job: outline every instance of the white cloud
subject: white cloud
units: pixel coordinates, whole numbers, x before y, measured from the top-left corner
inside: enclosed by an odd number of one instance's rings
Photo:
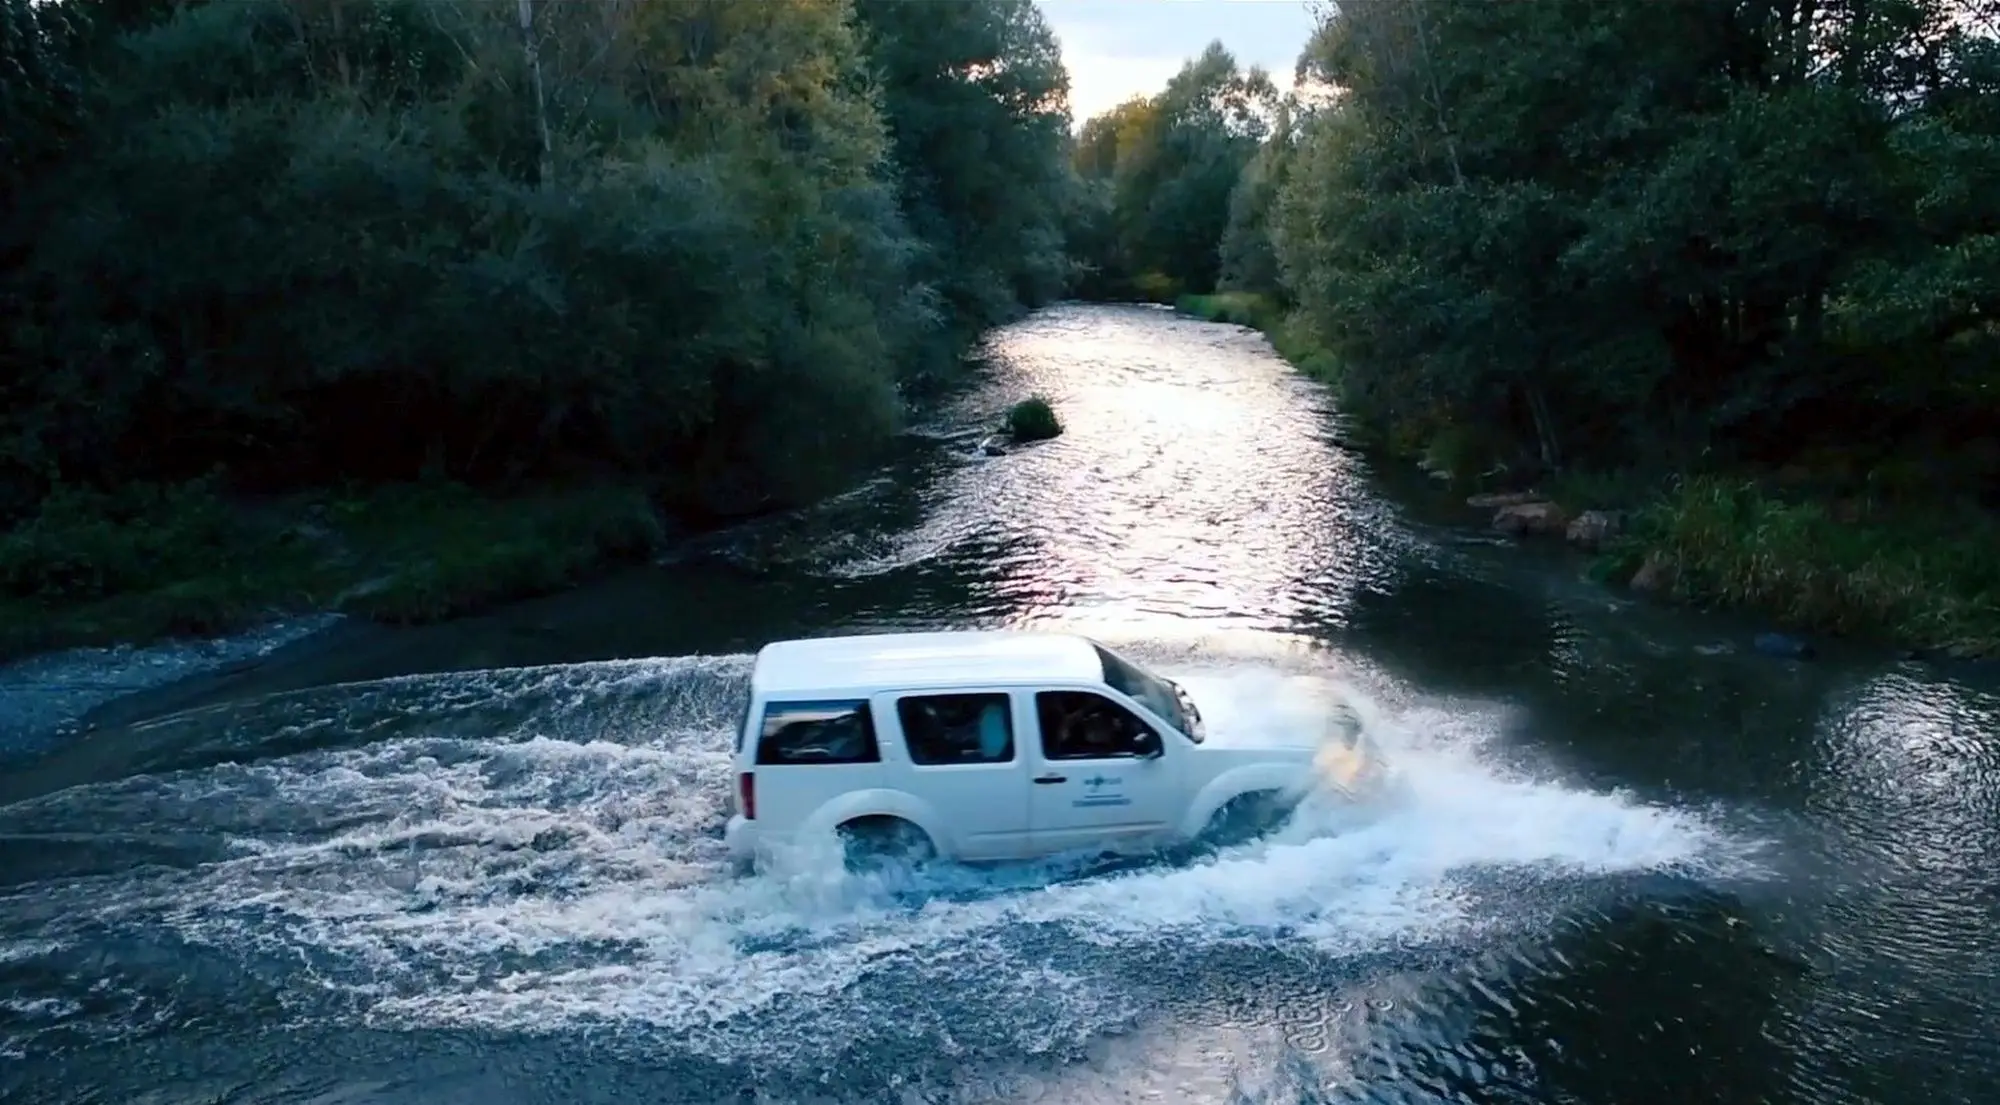
[[[1197,55],[1210,41],[1220,39],[1242,66],[1263,65],[1281,88],[1290,86],[1295,61],[1316,24],[1307,0],[1039,0],[1039,6],[1059,39],[1072,84],[1071,105],[1077,124],[1135,95],[1149,95],[1161,89],[1185,61]]]

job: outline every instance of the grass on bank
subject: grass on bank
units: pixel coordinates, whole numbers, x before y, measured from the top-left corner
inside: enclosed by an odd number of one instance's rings
[[[48,649],[228,633],[286,614],[339,610],[388,622],[419,623],[460,615],[502,601],[555,591],[612,566],[641,559],[663,543],[664,528],[645,495],[627,486],[547,489],[506,496],[484,495],[454,484],[424,484],[254,502],[228,499],[202,483],[178,487],[139,486],[110,493],[64,489],[45,501],[37,514],[0,537],[0,659]]]
[[[1336,382],[1336,367],[1330,353],[1318,346],[1279,304],[1265,296],[1243,292],[1221,292],[1207,295],[1182,295],[1174,303],[1176,311],[1209,321],[1247,326],[1263,332],[1281,356],[1306,375],[1330,384]]]
[[[1635,511],[1632,534],[1609,549],[1593,568],[1602,577],[1627,581],[1649,557],[1666,571],[1673,597],[1690,603],[1753,609],[1790,628],[1886,640],[1968,656],[2000,654],[2000,538],[2000,519],[1975,507],[1906,498],[1893,508],[1885,498],[1864,497],[1834,501],[1788,496],[1767,478],[1704,474],[1682,478]]]
[[[1174,302],[1175,310],[1210,321],[1252,327],[1269,333],[1278,329],[1284,321],[1284,313],[1278,305],[1267,297],[1255,293],[1241,292],[1219,292],[1205,295],[1182,295]]]
[[[1649,559],[1666,574],[1668,597],[1690,605],[1754,609],[1790,629],[1879,639],[1966,656],[2000,656],[2000,526],[1993,513],[1924,494],[1915,485],[1844,498],[1782,484],[1775,473],[1703,474],[1654,478],[1617,473],[1569,473],[1549,482],[1544,491],[1573,515],[1585,509],[1625,511],[1629,528],[1595,559],[1590,572],[1604,581],[1627,583]],[[1337,365],[1270,299],[1247,292],[1181,296],[1176,309],[1207,320],[1250,326],[1265,332],[1279,353],[1308,376],[1337,384]],[[1460,481],[1475,479],[1490,446],[1465,427],[1369,427],[1359,440]],[[1837,471],[1826,485],[1842,482]]]

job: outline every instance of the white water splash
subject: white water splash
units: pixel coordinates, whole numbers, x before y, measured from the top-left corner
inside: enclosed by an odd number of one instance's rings
[[[144,647],[82,648],[40,655],[0,666],[0,754],[32,750],[37,744],[64,734],[88,711],[115,699],[268,654],[278,648],[326,629],[338,621],[337,614],[281,621],[246,633],[204,641],[170,641]]]
[[[327,997],[346,998],[376,1023],[551,1031],[593,1024],[657,1033],[710,1058],[812,1063],[834,1059],[851,1034],[824,1032],[829,1017],[878,1032],[930,1021],[935,998],[1005,1018],[1008,1045],[1032,1052],[1089,1038],[1138,1015],[1117,965],[1136,948],[1269,945],[1330,956],[1458,945],[1525,920],[1469,893],[1462,876],[1503,870],[1547,878],[1717,866],[1742,852],[1696,815],[1494,771],[1479,752],[1497,719],[1460,708],[1392,711],[1360,691],[1260,665],[1177,671],[1203,700],[1218,740],[1283,739],[1301,734],[1334,697],[1352,702],[1397,768],[1396,785],[1381,806],[1360,811],[1330,799],[1311,804],[1274,836],[1198,863],[1079,878],[1056,863],[946,875],[926,900],[898,899],[828,868],[791,878],[725,876],[719,835],[731,777],[726,733],[749,661],[746,656],[437,677],[346,690],[345,715],[398,717],[400,732],[371,744],[127,782],[48,800],[84,804],[117,796],[153,817],[184,816],[232,838],[236,857],[121,887],[75,888],[78,907],[123,923],[164,923],[182,938],[232,953],[313,964],[293,992],[299,1016],[324,1016]],[[406,699],[495,714],[514,702],[526,711],[502,731],[468,737],[461,719],[400,705]],[[477,686],[480,693],[438,694],[441,680]]]

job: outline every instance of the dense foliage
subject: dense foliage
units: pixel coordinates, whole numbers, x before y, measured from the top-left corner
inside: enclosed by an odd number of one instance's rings
[[[1696,591],[1763,604],[1818,625],[1899,624],[1935,641],[1995,634],[2000,615],[1959,616],[2000,598],[1992,558],[1924,544],[1885,569],[1881,556],[1927,530],[1993,533],[1976,508],[2000,498],[2000,0],[1538,0],[1340,0],[1300,56],[1298,92],[1266,112],[1268,131],[1252,152],[1222,129],[1186,131],[1174,88],[1085,123],[1077,172],[1105,185],[1107,270],[1167,275],[1111,294],[1209,293],[1198,309],[1267,327],[1283,350],[1334,380],[1360,432],[1456,475],[1520,481],[1559,472],[1615,470],[1670,481],[1651,539]],[[1214,51],[1188,64],[1174,87],[1230,87]],[[1188,219],[1177,204],[1197,191],[1207,220]],[[1224,203],[1213,180],[1240,165]]]
[[[1168,91],[1086,123],[1078,171],[1114,183],[1111,220],[1130,267],[1163,271],[1190,291],[1252,291],[1293,309],[1296,334],[1331,353],[1351,408],[1404,428],[1473,425],[1510,431],[1534,466],[1720,456],[1779,463],[1828,443],[1877,455],[1911,446],[1961,462],[1959,476],[1990,482],[2000,467],[2000,127],[2000,4],[1990,0],[1688,0],[1671,4],[1454,0],[1344,0],[1330,12],[1300,60],[1301,88],[1326,94],[1279,104],[1254,155],[1218,139],[1204,146],[1168,124],[1191,86],[1227,87],[1218,50],[1190,63]],[[1185,218],[1174,204],[1199,191],[1207,221]],[[1208,181],[1237,165],[1227,203]],[[1186,148],[1214,151],[1192,169]]]
[[[1853,523],[1900,496],[1994,498],[2000,467],[2000,0],[1340,0],[1304,49],[1292,95],[1214,44],[1161,89],[1069,131],[1067,74],[1033,0],[0,0],[0,622],[26,626],[61,604],[142,591],[176,623],[229,621],[201,611],[356,594],[364,564],[394,548],[410,563],[388,592],[441,611],[459,579],[531,590],[654,539],[650,511],[728,515],[811,499],[846,478],[984,328],[1060,294],[1162,300],[1215,291],[1206,308],[1268,329],[1288,356],[1337,383],[1356,428],[1465,474],[1641,469],[1694,475],[1653,540],[1689,579],[1839,623],[1848,609],[1915,625],[1926,588],[1958,596],[1923,632],[1960,637],[2000,589],[1990,556],[1913,553],[1877,571],[1894,538],[1851,538]],[[473,537],[450,557],[391,538],[428,509]],[[322,521],[263,523],[256,504],[309,493]],[[1840,568],[1773,568],[1783,541],[1840,552]],[[291,552],[299,533],[329,533],[350,567]],[[1771,504],[1765,474],[1782,471],[1814,501]],[[571,534],[566,548],[534,548],[535,532]],[[493,514],[498,491],[538,505]],[[206,564],[240,583],[197,579]]]
[[[1159,95],[1128,101],[1107,114],[1085,121],[1072,154],[1081,192],[1074,212],[1073,249],[1081,265],[1076,290],[1085,296],[1170,298],[1181,291],[1204,291],[1213,286],[1222,268],[1217,246],[1230,217],[1232,191],[1265,138],[1276,94],[1268,75],[1255,67],[1245,72],[1218,42],[1185,66]]]
[[[614,473],[682,511],[738,512],[814,496],[885,439],[917,387],[951,369],[971,334],[1061,289],[1068,87],[1052,36],[1030,0],[719,0],[510,3],[487,0],[0,0],[0,526],[59,489],[180,481],[217,472],[236,493],[440,478],[484,487]]]

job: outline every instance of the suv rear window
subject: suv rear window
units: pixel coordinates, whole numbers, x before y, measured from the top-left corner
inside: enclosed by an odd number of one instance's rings
[[[732,737],[732,746],[739,752],[747,748],[752,738],[751,731],[752,712],[755,704],[754,696],[746,692],[743,699],[742,707],[736,718],[735,728]]]
[[[898,700],[897,712],[912,764],[920,766],[1011,763],[1015,758],[1009,697],[1006,693],[912,695]]]
[[[866,699],[799,702],[771,702],[765,708],[756,759],[758,765],[814,765],[876,763],[880,758],[872,716]]]

